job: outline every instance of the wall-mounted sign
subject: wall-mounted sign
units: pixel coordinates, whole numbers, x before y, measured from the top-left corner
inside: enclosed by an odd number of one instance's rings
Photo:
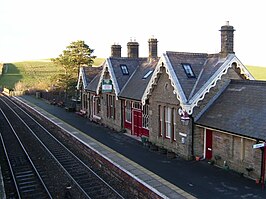
[[[109,79],[103,79],[102,84],[102,90],[103,94],[105,92],[112,92],[112,81]]]
[[[258,143],[260,144],[255,144],[253,145],[253,149],[260,148],[265,146],[265,143]]]
[[[179,131],[179,135],[184,136],[182,137],[187,137],[187,134],[180,132]]]

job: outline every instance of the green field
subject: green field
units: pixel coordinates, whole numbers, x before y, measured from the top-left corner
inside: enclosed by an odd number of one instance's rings
[[[3,69],[3,75],[0,74],[0,88],[7,87],[5,88],[19,90],[35,89],[39,90],[40,89],[44,90],[49,88],[51,85],[51,77],[56,74],[59,74],[64,72],[62,68],[56,66],[48,59],[42,59],[44,60],[39,60],[27,61],[11,63],[5,64],[8,66]],[[248,69],[254,77],[258,80],[266,80],[266,67],[251,66],[247,66]],[[104,59],[102,58],[96,58],[93,65],[98,66],[103,63]]]
[[[247,68],[254,77],[256,80],[266,80],[266,67],[254,66],[247,66]]]
[[[5,88],[18,90],[39,89],[43,90],[48,89],[51,85],[51,77],[57,74],[63,73],[64,72],[63,68],[55,65],[48,59],[42,59],[44,60],[39,60],[27,61],[11,63],[5,63],[6,67],[3,69],[3,73],[0,77],[0,87]],[[96,58],[94,64],[97,66],[103,63],[104,59],[102,58]]]

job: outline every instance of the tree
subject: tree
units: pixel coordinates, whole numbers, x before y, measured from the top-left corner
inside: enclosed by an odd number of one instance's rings
[[[51,58],[52,62],[63,67],[65,71],[65,73],[61,75],[59,75],[55,77],[57,86],[63,89],[67,92],[69,91],[73,91],[74,88],[73,85],[78,78],[79,68],[83,66],[92,66],[96,57],[91,54],[95,51],[89,47],[84,41],[78,40],[79,41],[71,42],[71,44],[65,48],[67,49],[62,51],[64,52],[61,54],[56,58]]]

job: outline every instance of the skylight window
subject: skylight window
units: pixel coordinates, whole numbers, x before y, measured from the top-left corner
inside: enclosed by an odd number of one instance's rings
[[[188,78],[195,78],[196,77],[192,69],[190,64],[182,64],[184,70]]]
[[[142,79],[145,79],[149,77],[153,71],[154,70],[149,70],[143,77]]]
[[[128,69],[126,65],[120,65],[121,71],[122,69],[122,74],[125,75],[129,75]]]

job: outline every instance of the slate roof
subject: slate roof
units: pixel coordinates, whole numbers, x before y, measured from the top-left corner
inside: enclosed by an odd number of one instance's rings
[[[266,140],[266,81],[244,80],[231,80],[230,84],[228,85],[218,98],[214,102],[203,114],[200,118],[195,121],[195,123],[201,125],[212,128],[224,131],[257,139]]]
[[[188,100],[204,85],[223,63],[224,63],[225,59],[220,59],[220,58],[219,54],[196,53],[179,52],[175,52],[167,51],[166,54],[172,66],[176,76],[180,84],[187,99]],[[197,78],[188,78],[182,66],[182,63],[185,63],[190,64],[193,71],[196,77]]]
[[[146,58],[132,58],[122,57],[118,58],[110,57],[109,59],[113,69],[118,85],[120,91],[121,91],[129,79],[135,71],[138,66],[139,66],[140,62],[146,61],[148,59]],[[128,75],[124,75],[122,72],[120,65],[126,65],[129,73]]]
[[[88,90],[92,91],[96,91],[96,90],[99,80],[101,70],[102,72],[103,66],[98,66],[100,67],[83,67],[83,72],[84,70],[87,85],[84,87]]]
[[[135,71],[130,78],[124,87],[121,91],[119,95],[119,97],[130,99],[141,100],[141,99],[148,84],[154,70],[159,60],[159,58],[150,59],[146,58],[147,59],[143,59],[139,60],[138,66]],[[150,70],[151,72],[147,78],[144,78],[144,77]]]

